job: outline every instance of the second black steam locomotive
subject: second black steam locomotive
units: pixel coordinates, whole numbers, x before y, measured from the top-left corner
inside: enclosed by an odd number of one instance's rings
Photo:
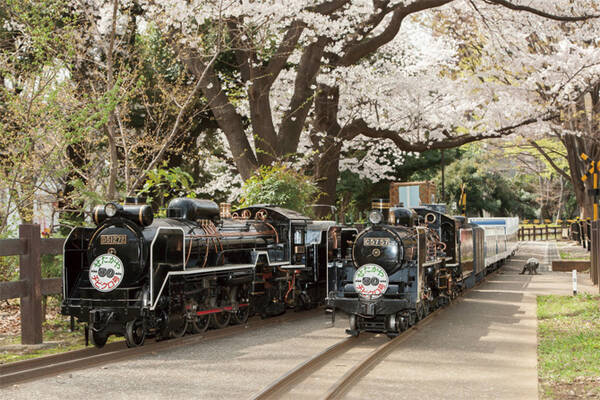
[[[410,209],[400,206],[390,206],[385,199],[373,203],[373,209],[369,215],[370,226],[358,234],[352,245],[352,263],[338,263],[328,268],[328,305],[333,309],[340,309],[348,314],[350,327],[346,332],[356,336],[362,331],[384,332],[392,338],[426,316],[432,310],[448,303],[465,289],[471,287],[483,278],[487,271],[496,267],[515,251],[516,237],[513,227],[515,218],[504,219],[499,218],[494,221],[478,221],[482,226],[466,222],[462,217],[450,217],[432,207],[417,207]]]
[[[232,323],[244,323],[250,314],[269,316],[281,314],[288,308],[304,309],[313,307],[325,298],[327,265],[346,264],[347,244],[353,242],[357,230],[344,228],[332,222],[316,222],[294,211],[266,205],[251,206],[231,213],[227,207],[221,209],[212,201],[187,198],[175,198],[168,205],[166,218],[154,219],[151,207],[139,199],[130,198],[124,204],[110,203],[95,208],[92,214],[96,228],[75,228],[64,243],[63,293],[62,314],[75,317],[89,327],[86,331],[95,346],[102,347],[110,335],[124,336],[128,346],[140,346],[148,335],[164,338],[182,336],[186,331],[201,332],[210,326],[220,328]]]

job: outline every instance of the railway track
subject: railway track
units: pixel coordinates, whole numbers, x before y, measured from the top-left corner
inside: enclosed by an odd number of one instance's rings
[[[358,337],[349,337],[331,346],[280,377],[251,399],[256,400],[265,400],[296,397],[293,390],[311,379],[323,369],[338,362],[352,350],[362,346],[368,348],[370,342],[380,342],[375,348],[353,365],[330,386],[326,392],[316,398],[329,400],[340,399],[373,368],[387,357],[393,350],[431,322],[437,316],[445,310],[461,302],[469,292],[481,285],[479,284],[472,288],[465,290],[461,296],[453,301],[450,305],[435,310],[415,325],[404,331],[395,338],[390,340],[383,334],[373,334],[363,333]],[[498,271],[494,271],[486,279],[496,275]],[[311,398],[316,396],[311,392]]]
[[[285,397],[294,398],[292,391],[301,385],[305,385],[324,369],[338,363],[344,363],[343,359],[349,357],[350,353],[358,349],[363,352],[367,351],[367,355],[362,358],[341,376],[337,380],[324,395],[317,397],[323,399],[339,399],[359,380],[373,367],[385,358],[392,350],[430,322],[437,314],[445,309],[441,308],[431,313],[416,325],[408,329],[392,340],[382,334],[361,333],[360,337],[349,337],[329,347],[285,374],[272,383],[252,398],[256,400],[277,399]]]
[[[197,344],[203,341],[233,336],[245,331],[259,329],[266,326],[287,322],[292,322],[312,317],[323,312],[322,307],[314,310],[299,313],[289,312],[281,316],[265,319],[257,317],[251,318],[247,324],[235,325],[222,329],[208,331],[202,334],[185,336],[180,338],[161,341],[148,340],[144,346],[135,348],[127,348],[124,341],[110,343],[101,349],[93,348],[88,348],[0,365],[0,388],[9,386],[45,377],[58,375],[69,371],[78,370],[166,350],[166,349]]]

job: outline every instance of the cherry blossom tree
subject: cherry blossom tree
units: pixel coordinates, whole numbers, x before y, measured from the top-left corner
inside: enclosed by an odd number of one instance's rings
[[[148,15],[177,46],[180,58],[197,77],[206,71],[201,90],[219,127],[226,138],[240,175],[246,180],[259,165],[267,165],[277,160],[293,160],[315,175],[325,194],[323,202],[331,204],[335,201],[335,186],[340,169],[362,164],[376,178],[383,176],[377,154],[382,151],[400,152],[447,148],[486,138],[505,136],[518,131],[528,135],[545,131],[568,99],[580,91],[590,77],[598,74],[598,3],[592,0],[563,1],[477,0],[348,1],[338,0],[324,2],[295,0],[254,2],[217,0],[184,2],[172,0],[147,3]],[[206,28],[217,19],[225,20],[222,33],[229,45],[215,66],[210,67],[204,54],[212,42]],[[366,145],[370,150],[356,163],[343,157],[354,148]]]

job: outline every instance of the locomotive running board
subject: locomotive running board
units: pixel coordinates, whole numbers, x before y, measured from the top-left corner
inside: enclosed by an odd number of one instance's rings
[[[185,269],[181,271],[169,271],[165,277],[160,289],[155,299],[153,299],[151,291],[151,294],[150,310],[154,311],[168,281],[171,276],[176,276],[196,274],[203,274],[217,272],[224,272],[241,270],[246,269],[250,269],[254,270],[262,256],[265,256],[267,261],[267,265],[272,266],[278,266],[283,267],[290,264],[287,262],[271,262],[268,252],[264,251],[258,251],[253,254],[254,264],[227,264],[220,266],[203,268]],[[151,282],[150,286],[152,292],[153,262],[153,245],[158,235],[158,231],[152,243],[151,250],[151,269],[150,274]],[[185,239],[184,241],[184,247],[185,245]]]
[[[175,276],[190,275],[195,274],[199,275],[216,272],[226,272],[243,270],[245,269],[254,270],[255,266],[252,264],[230,264],[217,267],[202,268],[196,269],[190,269],[183,271],[172,271],[168,272],[164,280],[160,290],[154,302],[150,308],[150,310],[154,310],[159,300],[168,281],[171,276]]]

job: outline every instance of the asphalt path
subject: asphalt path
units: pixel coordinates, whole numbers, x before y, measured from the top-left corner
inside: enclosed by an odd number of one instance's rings
[[[523,242],[516,255],[505,264],[498,274],[490,276],[486,282],[472,290],[457,304],[444,310],[426,329],[413,336],[361,380],[346,398],[353,399],[376,398],[413,399],[538,399],[537,360],[537,339],[536,296],[542,294],[571,295],[571,273],[550,272],[549,264],[557,255],[555,242]],[[529,257],[537,257],[541,262],[541,275],[520,275],[523,266]],[[579,291],[591,291],[592,287],[585,274],[579,274]]]

